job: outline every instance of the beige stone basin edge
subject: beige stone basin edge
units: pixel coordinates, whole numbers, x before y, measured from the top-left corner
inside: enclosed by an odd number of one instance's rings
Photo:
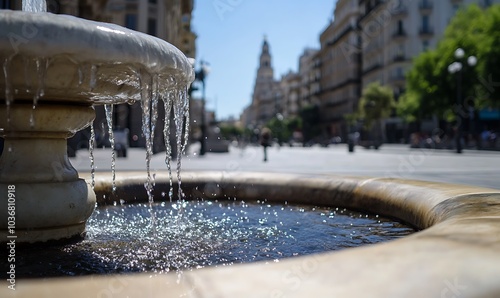
[[[384,178],[366,178],[329,175],[308,175],[226,172],[183,172],[182,174],[182,189],[188,197],[214,198],[233,197],[248,201],[265,198],[269,201],[334,206],[369,211],[373,213],[398,218],[423,230],[405,238],[380,244],[302,257],[285,259],[271,263],[262,262],[190,271],[178,275],[174,273],[165,275],[141,274],[61,278],[41,280],[18,280],[15,297],[244,297],[500,297],[500,190],[468,186]],[[111,181],[98,173],[95,190],[99,204],[109,203],[118,198],[130,202],[147,200],[144,188],[145,172],[118,172],[116,181],[117,189],[116,196],[110,193]],[[162,198],[162,192],[168,193],[169,177],[160,172],[156,177],[155,198]],[[4,281],[0,290],[0,297],[10,297],[13,293]]]

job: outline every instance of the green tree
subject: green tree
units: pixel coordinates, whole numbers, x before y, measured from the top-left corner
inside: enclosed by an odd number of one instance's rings
[[[234,138],[242,136],[244,134],[244,130],[238,126],[225,124],[218,127],[220,128],[220,132],[222,137],[227,140],[230,140]]]
[[[303,125],[302,118],[298,117],[299,116],[296,116],[286,119],[286,124],[287,130],[291,133],[293,133],[295,131],[301,131],[303,127]]]
[[[279,144],[280,144],[286,141],[290,138],[291,133],[289,133],[286,127],[286,123],[281,115],[272,118],[266,125],[271,131],[274,138],[276,138]]]
[[[377,123],[381,120],[387,118],[391,115],[392,111],[395,106],[394,96],[392,91],[389,87],[381,86],[379,82],[373,82],[366,86],[362,93],[362,96],[358,105],[358,110],[355,117],[362,121],[366,129],[371,129],[374,123]]]
[[[293,131],[302,129],[302,120],[298,117],[293,117],[285,119],[280,115],[272,118],[266,125],[272,132],[274,137],[281,143],[289,141],[292,137]]]
[[[459,10],[446,29],[443,37],[439,42],[436,48],[422,53],[414,59],[412,68],[406,75],[407,81],[406,92],[399,100],[397,108],[398,114],[409,121],[416,121],[435,116],[442,120],[453,120],[459,109],[466,110],[472,103],[475,107],[498,105],[500,89],[484,83],[491,81],[500,81],[500,34],[498,30],[500,23],[500,5],[493,5],[485,11],[474,4],[464,9]],[[461,81],[462,99],[457,102],[458,74],[450,74],[447,67],[458,59],[454,55],[456,48],[461,48],[465,51],[466,55],[462,61]],[[479,64],[474,67],[467,66],[466,58],[471,55],[477,56]]]

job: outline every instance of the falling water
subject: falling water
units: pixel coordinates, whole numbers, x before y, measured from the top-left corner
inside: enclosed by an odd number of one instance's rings
[[[12,83],[10,75],[10,67],[11,57],[4,59],[3,68],[3,70],[5,78],[5,93],[6,103],[7,121],[9,124],[11,119],[10,116],[10,107],[13,101],[12,87]]]
[[[93,64],[91,67],[90,72],[90,76],[89,83],[90,91],[93,91],[96,86],[97,80],[97,66]]]
[[[184,136],[184,140],[182,152],[184,155],[188,144],[189,137],[189,133],[190,125],[189,127],[190,121],[189,108],[188,87],[187,85],[183,90],[182,99],[184,102],[184,113],[185,119]]]
[[[165,163],[166,163],[168,171],[170,187],[169,192],[169,196],[170,202],[172,202],[173,196],[173,184],[172,177],[171,160],[172,150],[170,142],[170,117],[172,108],[173,98],[173,92],[167,91],[165,95],[162,97],[164,105],[165,115],[163,132],[166,151]]]
[[[105,110],[108,129],[110,143],[111,145],[112,158],[111,162],[112,162],[111,166],[112,174],[112,191],[114,192],[116,191],[115,170],[116,157],[115,154],[115,143],[113,129],[113,109],[114,105],[110,104],[106,104],[105,106]]]
[[[151,103],[150,135],[151,149],[151,155],[153,148],[155,135],[156,125],[158,117],[158,109],[159,93],[159,89],[158,82],[159,84],[159,79],[158,75],[154,75],[152,78]]]
[[[94,157],[95,141],[95,132],[93,124],[93,120],[90,126],[91,130],[91,135],[89,141],[89,147],[91,166],[91,183],[92,189],[95,189],[95,161]]]
[[[39,98],[44,96],[45,88],[45,76],[47,71],[48,65],[48,59],[41,58],[37,58],[35,61],[36,65],[36,70],[38,82],[37,83],[37,87],[33,95],[33,102],[32,109],[30,117],[30,126],[33,127],[35,126],[34,113],[38,103]]]
[[[147,180],[145,184],[145,188],[147,192],[149,202],[152,203],[153,201],[153,186],[154,182],[152,178],[150,169],[150,165],[152,154],[153,141],[151,137],[151,116],[152,86],[152,77],[149,73],[143,72],[140,74],[141,94],[142,116],[142,129],[146,144],[146,160]]]
[[[84,76],[83,71],[81,66],[79,66],[78,69],[78,78],[79,78],[78,82],[78,86],[81,86],[83,82],[84,78]]]
[[[178,197],[179,201],[182,200],[183,193],[181,187],[181,178],[180,174],[182,154],[184,153],[185,145],[182,139],[183,138],[184,120],[186,112],[186,103],[184,91],[178,87],[175,91],[174,110],[174,120],[176,131],[177,160],[177,168],[176,168],[178,183]]]
[[[153,154],[154,136],[154,131],[156,123],[157,115],[156,107],[158,99],[157,97],[158,93],[158,88],[156,84],[158,82],[157,77],[149,73],[142,71],[139,76],[141,89],[142,120],[142,129],[146,144],[146,159],[147,179],[144,185],[148,196],[149,206],[149,210],[151,218],[151,230],[153,234],[153,237],[156,237],[156,216],[153,207],[154,202],[153,198],[154,178],[151,174],[150,167],[151,158]]]
[[[22,3],[22,10],[28,12],[45,12],[47,11],[47,7],[46,2],[45,0],[23,0]]]
[[[25,83],[26,93],[30,93],[31,91],[31,81],[29,76],[30,72],[29,68],[30,66],[30,59],[24,59],[24,65]]]

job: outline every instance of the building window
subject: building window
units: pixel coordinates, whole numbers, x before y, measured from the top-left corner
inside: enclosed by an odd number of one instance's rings
[[[397,51],[397,55],[400,57],[404,57],[405,55],[405,48],[404,44],[400,44],[398,47]]]
[[[126,27],[132,30],[137,30],[137,15],[135,14],[126,14],[125,19],[125,27]]]
[[[151,35],[156,36],[157,32],[157,26],[156,19],[150,18],[148,20],[148,24],[147,33]]]
[[[429,42],[428,40],[424,40],[422,43],[422,47],[423,51],[427,51],[429,48]]]
[[[403,20],[402,22],[402,20],[398,20],[397,27],[397,33],[400,35],[404,34]]]
[[[424,15],[423,17],[422,15],[422,28],[423,32],[429,32],[430,30],[429,21],[429,17],[428,15]]]
[[[399,78],[404,78],[404,73],[402,68],[401,67],[397,67],[396,70],[396,77]]]

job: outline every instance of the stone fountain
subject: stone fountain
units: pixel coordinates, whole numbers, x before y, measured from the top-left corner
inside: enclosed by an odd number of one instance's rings
[[[9,189],[15,201],[15,227],[15,233],[18,242],[33,242],[65,238],[77,235],[84,231],[86,219],[92,214],[96,201],[92,186],[82,179],[71,165],[67,155],[66,140],[76,132],[89,126],[95,117],[94,106],[105,104],[108,112],[112,111],[112,105],[141,101],[143,109],[144,133],[151,147],[151,120],[155,121],[156,109],[159,100],[163,100],[168,108],[174,107],[180,113],[187,112],[186,87],[194,78],[191,62],[175,47],[162,40],[115,25],[88,21],[69,16],[15,11],[0,11],[0,61],[3,67],[0,77],[0,132],[5,141],[3,153],[0,160],[0,197],[2,202],[6,202]],[[9,214],[3,205],[0,217],[0,239],[4,240],[9,234]]]

